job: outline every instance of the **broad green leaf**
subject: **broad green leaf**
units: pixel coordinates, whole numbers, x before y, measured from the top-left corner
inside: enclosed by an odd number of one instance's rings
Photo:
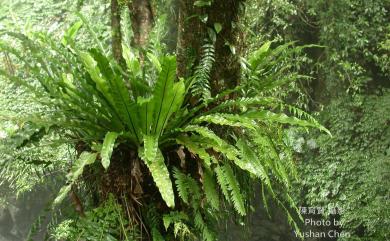
[[[53,204],[54,206],[59,204],[65,199],[67,194],[70,192],[72,183],[62,187],[57,195],[57,196],[54,201]]]
[[[214,28],[217,34],[222,30],[222,25],[220,23],[216,22],[215,24],[214,22]]]
[[[108,82],[103,76],[100,70],[97,65],[98,64],[92,56],[87,52],[80,52],[79,55],[85,67],[90,75],[92,79],[96,84],[97,89],[101,92],[106,99],[111,103],[113,102],[113,99],[110,92],[110,86]]]
[[[108,132],[105,137],[102,147],[101,154],[101,161],[104,168],[106,169],[108,168],[110,164],[110,160],[113,150],[115,142],[119,134],[115,132]]]
[[[94,163],[97,157],[97,153],[83,152],[82,152],[80,156],[75,162],[72,167],[70,172],[67,176],[68,180],[72,182],[72,183],[76,181],[81,174],[83,173],[84,167],[93,163]]]
[[[71,41],[73,42],[79,29],[82,27],[83,23],[82,21],[78,21],[69,28],[64,35],[63,39],[62,39],[61,43],[65,46],[67,45],[69,41]]]
[[[183,81],[181,81],[174,83],[175,78],[176,74],[176,61],[175,57],[163,57],[162,68],[154,90],[153,96],[154,94],[153,101],[154,105],[153,110],[153,117],[154,127],[152,133],[159,137],[163,132],[163,130],[167,123],[171,115],[178,110],[181,106],[184,100],[185,92],[185,86]]]
[[[251,67],[253,70],[256,69],[259,64],[263,59],[268,51],[272,42],[270,41],[266,41],[261,47],[252,54],[248,61],[251,66]]]
[[[140,77],[142,76],[142,72],[141,65],[139,61],[136,57],[136,56],[130,49],[127,45],[122,45],[123,51],[123,56],[127,65],[128,69],[133,77]]]
[[[149,60],[155,67],[156,68],[158,73],[161,72],[162,69],[160,61],[158,60],[157,56],[156,56],[153,54],[149,52],[146,54]]]
[[[141,129],[143,134],[145,135],[149,135],[153,133],[154,133],[154,120],[155,114],[154,112],[155,108],[155,104],[153,101],[153,97],[146,98],[140,97],[137,98],[138,112],[138,125]]]
[[[95,162],[95,161],[97,157],[97,153],[83,152],[73,165],[70,172],[67,176],[68,182],[70,183],[63,187],[62,187],[59,193],[54,201],[54,205],[57,205],[62,202],[63,198],[64,199],[71,189],[71,187],[73,184],[83,172],[85,166],[89,165]]]
[[[158,146],[158,138],[154,136],[149,136],[145,135],[144,138],[144,147],[140,147],[138,152],[141,158],[145,163],[150,171],[154,181],[164,201],[166,202],[167,206],[172,208],[175,206],[174,199],[174,195],[173,191],[172,182],[170,178],[169,172],[165,164],[164,158]]]
[[[98,69],[100,69],[101,73],[108,81],[109,85],[109,89],[111,96],[111,103],[115,108],[116,112],[124,123],[126,124],[128,128],[133,134],[138,142],[142,141],[141,140],[141,136],[140,129],[136,122],[137,116],[137,105],[131,100],[129,92],[118,70],[115,66],[111,67],[110,61],[101,53],[93,49],[91,52],[98,65]]]

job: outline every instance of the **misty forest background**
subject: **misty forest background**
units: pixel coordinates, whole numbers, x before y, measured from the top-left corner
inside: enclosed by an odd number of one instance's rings
[[[316,220],[339,220],[343,225],[331,228],[351,235],[337,240],[390,241],[390,0],[93,0],[0,0],[0,241],[47,240],[248,240],[258,241],[296,240],[293,230],[328,230],[329,227],[310,227],[303,225],[301,218],[312,218]],[[167,111],[166,122],[134,131],[113,119],[125,120],[120,111],[126,104],[117,102],[117,95],[129,95],[140,114],[142,108],[161,105],[160,112],[150,112],[156,122],[156,114]],[[323,207],[324,214],[299,215],[301,207]],[[103,84],[119,84],[124,87],[115,92]],[[176,92],[160,92],[161,82]],[[165,107],[166,98],[173,95],[168,112]],[[340,211],[336,214],[328,213],[335,208]],[[128,171],[126,175],[118,174],[122,170]],[[130,157],[131,167],[125,160]]]

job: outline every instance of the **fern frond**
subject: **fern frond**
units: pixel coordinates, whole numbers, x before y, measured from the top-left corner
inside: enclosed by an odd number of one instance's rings
[[[104,168],[106,169],[108,168],[110,164],[110,160],[114,147],[115,142],[119,134],[115,132],[108,132],[106,135],[102,145],[101,156],[101,162]]]
[[[173,173],[174,171],[174,176],[176,180],[175,182],[177,189],[179,193],[179,197],[187,204],[191,204],[194,209],[198,208],[200,204],[201,195],[201,191],[198,182],[189,175],[186,175],[176,168],[174,168]]]
[[[257,132],[252,133],[253,142],[258,150],[258,154],[257,155],[258,159],[265,168],[274,175],[274,177],[288,188],[290,184],[290,175],[287,174],[284,164],[280,159],[279,154],[272,140],[268,135],[257,130]],[[269,192],[273,190],[269,188]]]
[[[174,169],[173,171],[173,175],[175,179],[175,182],[179,197],[183,200],[184,203],[189,204],[189,184],[188,186],[186,175],[181,172],[177,169]]]
[[[154,133],[158,136],[162,135],[163,130],[167,123],[170,116],[180,108],[183,103],[185,94],[185,89],[184,82],[180,81],[174,84],[176,69],[176,61],[175,57],[164,57],[162,64],[162,69],[153,92],[154,114],[153,116],[154,124],[152,133]]]
[[[318,124],[319,123],[314,123],[310,121],[299,119],[295,117],[290,117],[283,113],[275,113],[267,110],[263,110],[261,111],[251,111],[244,114],[242,115],[245,117],[256,120],[268,122],[275,122],[285,124],[296,125],[304,127],[313,127],[321,130],[325,132],[330,135],[331,135],[329,131],[324,127],[323,126]]]
[[[145,214],[146,212],[145,218],[147,222],[146,223],[149,227],[151,231],[151,236],[153,241],[165,241],[164,237],[163,236],[160,231],[161,221],[161,216],[157,210],[155,206],[150,205],[146,207]]]
[[[202,240],[207,241],[213,241],[216,239],[215,235],[208,226],[206,222],[204,220],[200,211],[196,210],[194,215],[194,219],[195,227],[202,232]]]
[[[251,162],[256,170],[256,172],[251,174],[253,174],[261,180],[266,186],[271,193],[274,193],[271,183],[271,182],[267,168],[262,164],[258,156],[258,155],[255,151],[256,148],[251,148],[244,140],[240,139],[236,144],[240,151],[241,160],[244,162]]]
[[[231,195],[230,197],[232,201],[233,205],[238,213],[243,216],[246,215],[246,211],[244,203],[244,199],[241,193],[240,189],[239,184],[235,176],[231,167],[228,163],[226,163],[221,167],[223,171],[223,174],[228,185],[227,186],[229,190]]]
[[[248,118],[241,116],[237,114],[219,113],[216,113],[214,114],[204,115],[199,117],[199,118],[194,119],[192,123],[195,124],[199,124],[203,122],[211,123],[213,124],[229,126],[234,127],[240,127],[245,128],[252,129],[256,128],[256,123],[252,120]]]
[[[229,110],[228,108],[233,107],[239,107],[245,111],[250,107],[252,106],[275,107],[282,101],[276,98],[268,97],[239,97],[241,98],[227,100],[214,107],[210,110],[206,112],[208,114],[222,111]]]
[[[224,155],[229,159],[232,160],[236,160],[238,155],[238,152],[236,148],[225,141],[208,128],[206,127],[195,125],[190,125],[180,130],[184,131],[197,133],[207,140],[210,140],[203,143],[209,148],[213,148],[215,151],[219,152]]]
[[[180,136],[176,138],[176,142],[181,145],[185,146],[192,154],[197,155],[203,161],[206,166],[210,166],[212,161],[212,157],[207,153],[206,148],[202,147],[202,144],[205,144],[203,143],[198,143],[192,135],[191,137],[185,136]]]
[[[304,119],[314,124],[312,125],[320,126],[319,122],[308,113],[304,111],[303,110],[291,105],[283,103],[280,103],[280,110],[283,111],[288,110],[291,114],[300,119]]]
[[[139,148],[138,154],[145,163],[150,171],[154,181],[163,199],[169,208],[175,206],[173,189],[172,184],[170,177],[169,172],[165,164],[163,155],[162,155],[161,151],[158,147],[158,141],[157,137],[153,136],[144,136],[144,147]]]
[[[225,199],[230,203],[231,201],[229,193],[228,181],[226,179],[226,175],[225,175],[223,170],[222,167],[218,166],[214,169],[214,170],[216,174],[217,180],[218,183],[223,195],[224,195]]]
[[[219,195],[218,195],[216,182],[212,171],[206,168],[204,171],[203,182],[203,187],[205,195],[207,200],[210,204],[215,210],[219,210],[220,203],[219,200]]]
[[[196,240],[196,236],[194,234],[190,229],[188,225],[183,222],[182,222],[179,221],[174,223],[174,233],[175,237],[180,237],[181,240]]]
[[[189,219],[189,218],[187,214],[181,211],[171,211],[170,213],[163,215],[163,221],[165,229],[168,230],[168,229],[171,225],[172,224],[177,223],[175,222],[188,221]]]
[[[194,75],[190,83],[189,87],[193,96],[199,96],[201,101],[201,102],[205,102],[211,98],[210,85],[209,83],[210,79],[210,75],[213,64],[215,62],[214,55],[214,44],[207,43],[202,46],[202,54],[199,65],[196,67]]]
[[[55,199],[54,201],[54,205],[57,205],[62,202],[62,201],[70,191],[72,186],[82,174],[85,167],[90,164],[94,163],[97,157],[97,153],[83,152],[73,165],[70,172],[67,175],[68,184],[60,189],[59,193]]]

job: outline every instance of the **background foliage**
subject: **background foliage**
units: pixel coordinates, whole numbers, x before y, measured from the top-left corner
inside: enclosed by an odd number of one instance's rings
[[[260,12],[262,21],[252,20],[252,28],[261,32],[259,39],[276,39],[280,41],[297,40],[302,43],[318,44],[325,48],[311,49],[305,53],[309,60],[300,69],[314,78],[303,84],[303,88],[308,95],[306,104],[312,113],[319,113],[319,119],[333,134],[332,138],[315,134],[308,135],[293,131],[295,150],[302,153],[298,157],[300,161],[299,168],[302,179],[300,183],[301,196],[297,197],[304,206],[338,207],[344,210],[341,216],[343,230],[350,232],[353,236],[345,240],[388,240],[388,232],[383,229],[389,221],[388,217],[389,211],[388,205],[389,193],[388,183],[389,167],[388,137],[389,119],[389,58],[388,40],[389,36],[389,20],[390,1],[317,1],[307,0],[303,1],[259,1],[253,7],[254,14]]]

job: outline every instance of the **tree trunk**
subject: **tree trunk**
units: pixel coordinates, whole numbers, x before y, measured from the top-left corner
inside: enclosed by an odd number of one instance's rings
[[[206,29],[204,25],[197,16],[204,14],[204,9],[196,7],[193,5],[195,1],[193,0],[179,0],[179,5],[178,30],[177,37],[178,35],[176,53],[177,51],[177,73],[178,77],[186,77],[190,75],[192,71],[188,68],[192,65],[192,59],[195,57],[200,55],[202,42],[205,37],[205,29]]]
[[[211,85],[213,94],[217,93],[226,87],[231,88],[237,85],[240,75],[240,71],[239,56],[241,52],[243,42],[238,25],[240,13],[244,0],[214,0],[210,7],[200,7],[194,6],[195,0],[180,0],[179,12],[178,29],[177,57],[178,61],[178,68],[177,72],[179,77],[185,77],[190,75],[192,71],[187,67],[192,64],[192,60],[195,56],[195,65],[201,55],[201,49],[205,38],[208,37],[208,29],[215,29],[215,25],[219,25],[223,27],[220,32],[216,34],[215,49],[215,61],[211,75]]]
[[[117,0],[111,0],[111,30],[112,36],[111,34],[112,42],[112,50],[114,58],[119,64],[123,65],[124,62],[122,52],[122,41],[121,26],[120,21],[121,23],[120,11],[120,7]]]
[[[152,28],[154,20],[152,8],[149,0],[133,0],[128,6],[130,12],[131,20],[132,24],[131,24],[134,35],[132,42],[134,47],[143,48],[147,46],[148,41],[150,32]]]

